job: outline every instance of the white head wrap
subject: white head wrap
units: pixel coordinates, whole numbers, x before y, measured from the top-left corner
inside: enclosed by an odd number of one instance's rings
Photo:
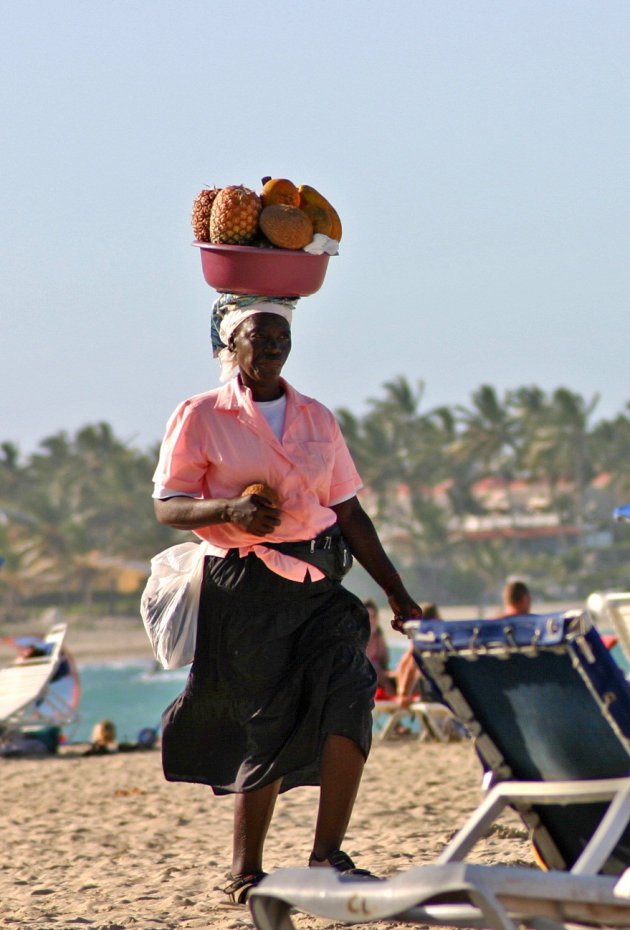
[[[235,353],[229,348],[230,337],[239,325],[248,318],[258,313],[273,313],[283,317],[291,325],[293,312],[298,298],[281,298],[227,294],[221,294],[213,306],[211,332],[214,357],[218,357],[221,365],[220,381],[225,382],[235,375],[238,370]]]

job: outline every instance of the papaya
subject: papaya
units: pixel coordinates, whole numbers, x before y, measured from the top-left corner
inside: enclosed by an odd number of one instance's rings
[[[342,225],[339,217],[333,207],[332,212],[332,218],[333,224],[330,235],[331,238],[339,242],[342,237]]]
[[[338,214],[330,202],[314,188],[308,185],[300,185],[298,188],[300,199],[299,205],[303,210],[306,205],[318,206],[329,211],[333,221],[331,231],[328,235],[338,241],[341,241],[342,231],[342,225]]]
[[[264,207],[273,204],[287,204],[293,206],[298,207],[300,202],[300,195],[296,186],[289,179],[268,178],[264,178],[260,198]]]
[[[300,208],[308,216],[312,223],[314,232],[323,234],[330,237],[333,226],[333,218],[329,209],[317,205],[304,203]]]

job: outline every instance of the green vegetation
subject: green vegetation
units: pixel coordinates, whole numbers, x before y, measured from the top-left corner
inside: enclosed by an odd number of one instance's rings
[[[411,385],[402,377],[383,386],[382,396],[369,401],[369,412],[360,419],[347,410],[338,411],[339,420],[367,489],[366,503],[397,563],[404,565],[411,589],[443,604],[496,601],[504,580],[512,574],[529,577],[538,598],[579,598],[596,588],[628,588],[630,572],[630,527],[612,524],[612,507],[630,498],[630,404],[611,421],[592,422],[599,398],[586,399],[561,386],[549,395],[536,386],[522,387],[499,396],[491,385],[481,385],[471,396],[469,404],[423,410],[424,384]]]
[[[157,446],[147,452],[136,451],[114,437],[110,426],[102,423],[84,427],[72,438],[63,432],[42,441],[34,454],[21,463],[17,448],[8,441],[0,445],[0,556],[5,560],[0,570],[0,593],[5,616],[17,616],[21,606],[59,604],[69,609],[78,602],[84,611],[96,601],[104,601],[108,612],[128,610],[130,598],[144,578],[151,555],[183,537],[157,523],[153,514],[151,478],[157,458]],[[138,609],[135,595],[134,613]]]
[[[392,557],[409,575],[409,586],[442,603],[493,600],[507,575],[529,576],[539,597],[576,597],[596,588],[627,588],[630,571],[630,527],[612,524],[612,506],[630,499],[630,402],[613,420],[593,422],[598,397],[587,400],[563,387],[549,394],[536,387],[522,387],[499,396],[493,387],[484,384],[472,393],[469,404],[423,410],[424,383],[411,385],[402,377],[383,386],[381,396],[368,402],[368,412],[360,418],[344,408],[336,413],[366,487],[363,503],[375,519]],[[151,555],[185,537],[158,524],[153,515],[150,486],[159,446],[140,452],[116,438],[107,423],[84,426],[73,438],[63,432],[42,440],[36,452],[23,461],[16,446],[7,440],[0,447],[0,606],[6,619],[36,605],[80,606],[82,611],[135,612]]]

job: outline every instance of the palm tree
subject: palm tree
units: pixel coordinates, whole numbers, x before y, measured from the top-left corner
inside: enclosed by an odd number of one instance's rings
[[[618,502],[623,502],[630,498],[630,402],[624,406],[625,413],[620,413],[612,420],[604,420],[597,424],[589,434],[588,447],[595,472],[607,472],[616,476],[616,489],[619,496]]]
[[[516,469],[532,478],[537,457],[540,432],[545,430],[548,421],[550,402],[545,392],[537,386],[526,386],[508,392],[507,401],[512,416],[518,424],[518,441]]]
[[[8,527],[9,551],[6,555],[5,589],[8,583],[10,565],[16,596],[34,594],[43,589],[61,591],[80,591],[85,604],[90,604],[94,590],[111,575],[106,556],[124,557],[143,561],[175,541],[176,532],[156,522],[151,497],[151,479],[157,451],[147,454],[131,448],[116,438],[107,423],[83,427],[72,439],[64,432],[45,438],[25,465],[20,466],[15,448],[6,443],[2,448],[4,455],[0,460],[1,487],[12,489],[11,500],[0,501],[0,510]],[[20,586],[18,576],[20,571],[29,584]]]
[[[584,494],[587,483],[594,475],[590,452],[589,422],[601,396],[597,393],[588,401],[566,388],[560,387],[553,392],[543,426],[538,430],[537,449],[534,466],[539,471],[544,469],[549,476],[552,489],[557,488],[560,479],[570,481],[573,489],[568,497],[565,492],[563,499],[567,507],[568,516],[580,529],[584,525]],[[554,498],[558,501],[557,490]]]
[[[477,477],[493,475],[499,478],[507,499],[509,513],[514,521],[516,513],[510,485],[516,473],[522,433],[522,422],[511,411],[509,394],[501,401],[493,387],[485,384],[471,395],[472,406],[466,407],[458,404],[455,408],[459,430],[457,437],[451,445],[452,458],[458,463],[468,462],[472,477],[476,471]]]
[[[521,428],[519,420],[512,415],[508,398],[501,402],[492,386],[485,384],[471,394],[472,407],[457,405],[455,409],[462,429],[459,440],[452,450],[455,455],[460,455],[478,462],[484,472],[496,472],[507,479],[514,471],[514,457],[519,447]]]
[[[385,384],[383,397],[369,399],[370,411],[361,421],[344,409],[337,412],[341,428],[366,486],[369,490],[372,515],[381,525],[391,544],[407,561],[421,552],[435,554],[436,548],[443,544],[446,536],[446,516],[442,508],[435,504],[431,495],[432,485],[443,475],[445,466],[443,434],[447,415],[444,409],[421,413],[420,407],[424,393],[424,383],[420,381],[413,388],[403,376]]]

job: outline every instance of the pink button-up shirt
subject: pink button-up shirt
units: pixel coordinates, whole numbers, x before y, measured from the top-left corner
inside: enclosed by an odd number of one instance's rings
[[[278,440],[254,402],[250,391],[235,377],[222,387],[194,397],[180,404],[169,420],[155,473],[156,497],[179,493],[206,499],[237,497],[246,486],[257,481],[264,481],[279,493],[282,513],[280,525],[265,539],[274,542],[309,540],[336,522],[331,506],[350,498],[362,487],[361,482],[334,415],[322,404],[299,393],[283,380],[287,403],[282,440]],[[196,529],[195,534],[207,541],[209,554],[224,556],[230,548],[237,548],[242,557],[253,551],[273,571],[291,580],[303,581],[307,571],[314,581],[324,577],[315,567],[266,547],[260,537],[250,534],[233,524],[218,524]]]

